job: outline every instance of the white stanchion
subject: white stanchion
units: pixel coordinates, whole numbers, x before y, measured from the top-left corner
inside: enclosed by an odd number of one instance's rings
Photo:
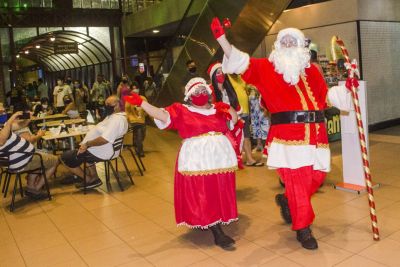
[[[362,155],[360,147],[360,141],[358,133],[356,117],[356,112],[353,110],[348,113],[341,112],[340,118],[341,128],[342,153],[343,173],[343,182],[335,185],[336,189],[359,193],[366,191],[364,172],[362,159]],[[369,156],[368,120],[367,105],[366,81],[359,81],[358,94],[360,107],[362,116],[362,120],[364,127],[367,148]],[[339,85],[344,85],[345,82],[339,82]],[[375,187],[380,185],[374,185]]]

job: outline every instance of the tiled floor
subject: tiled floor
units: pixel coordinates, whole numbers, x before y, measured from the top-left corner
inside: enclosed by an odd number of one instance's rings
[[[281,191],[275,172],[262,168],[247,168],[237,173],[237,192],[240,220],[225,228],[237,241],[236,250],[226,251],[214,246],[210,232],[175,227],[173,208],[173,168],[180,141],[175,133],[161,132],[149,127],[145,147],[147,152],[144,160],[148,170],[143,177],[135,175],[136,186],[131,186],[126,178],[124,183],[126,191],[120,192],[114,183],[114,192],[108,193],[105,187],[85,195],[75,190],[74,186],[59,186],[56,180],[52,186],[53,200],[40,202],[18,201],[16,210],[13,214],[7,210],[11,198],[3,199],[0,217],[0,266],[194,266],[364,266],[400,266],[400,170],[399,159],[400,145],[399,127],[370,135],[371,167],[373,179],[381,184],[375,195],[381,238],[380,242],[372,241],[367,196],[335,190],[331,185],[341,181],[341,166],[340,143],[333,143],[333,167],[324,186],[312,199],[317,216],[313,228],[321,247],[316,251],[307,251],[301,248],[289,226],[283,224],[274,201],[274,195]],[[129,158],[130,169],[137,169]],[[59,168],[60,174],[65,170]]]

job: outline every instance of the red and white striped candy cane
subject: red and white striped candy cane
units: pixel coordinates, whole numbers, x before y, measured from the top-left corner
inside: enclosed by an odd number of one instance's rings
[[[371,177],[369,165],[368,154],[366,146],[366,142],[363,123],[361,117],[361,112],[360,108],[358,95],[356,87],[352,86],[351,90],[354,106],[356,112],[356,116],[361,149],[365,180],[368,194],[368,198],[370,210],[370,215],[372,223],[373,239],[377,241],[379,240],[379,231],[378,229],[376,212]],[[346,64],[348,71],[349,77],[352,78],[358,75],[359,77],[356,61],[350,62],[349,54],[344,44],[343,40],[337,37],[336,42],[339,46],[345,58]]]

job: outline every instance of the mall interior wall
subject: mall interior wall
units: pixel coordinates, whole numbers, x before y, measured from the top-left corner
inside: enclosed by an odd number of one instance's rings
[[[360,65],[363,79],[367,81],[368,107],[368,124],[373,125],[388,121],[400,119],[400,111],[398,104],[400,97],[400,85],[397,80],[400,75],[400,66],[398,62],[400,55],[400,1],[396,0],[335,0],[285,11],[274,25],[264,40],[253,55],[257,57],[266,57],[272,49],[273,43],[279,30],[288,27],[295,27],[303,30],[306,36],[315,44],[320,56],[330,57],[332,36],[337,35],[343,39],[349,51],[350,57],[357,59]]]

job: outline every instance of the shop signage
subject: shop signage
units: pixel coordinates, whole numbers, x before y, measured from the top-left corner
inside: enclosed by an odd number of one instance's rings
[[[341,139],[340,111],[336,108],[332,107],[325,110],[326,124],[328,135],[329,142],[336,141]]]
[[[54,46],[54,53],[57,54],[77,54],[78,52],[78,44],[75,42],[63,42],[61,43],[55,43]]]

